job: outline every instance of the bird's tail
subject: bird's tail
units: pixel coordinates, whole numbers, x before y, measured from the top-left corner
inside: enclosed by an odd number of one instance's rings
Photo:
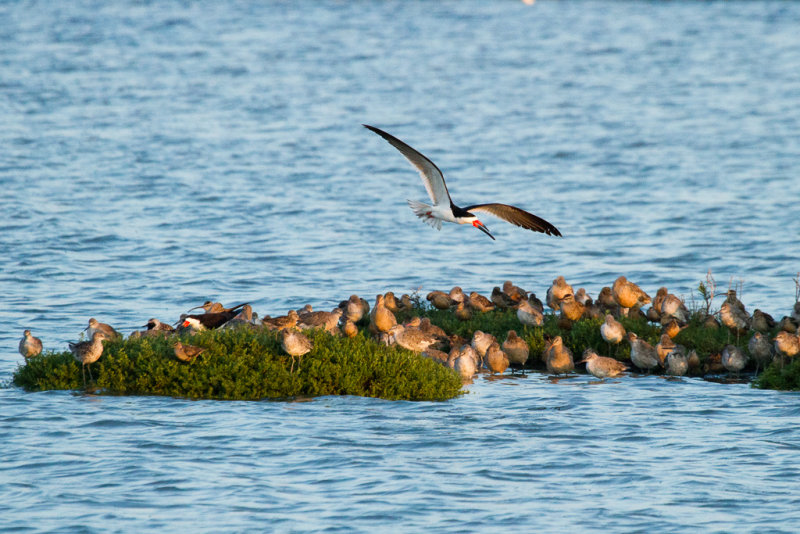
[[[441,230],[442,220],[433,216],[432,213],[433,207],[424,203],[411,200],[407,200],[408,204],[415,214],[427,224],[438,230]]]

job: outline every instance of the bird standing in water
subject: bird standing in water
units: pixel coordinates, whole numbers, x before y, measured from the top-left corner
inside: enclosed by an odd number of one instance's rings
[[[419,171],[426,189],[433,203],[432,205],[414,201],[407,202],[416,215],[426,223],[439,230],[443,222],[450,222],[458,224],[470,224],[485,233],[494,240],[495,238],[473,212],[489,214],[526,229],[555,236],[561,236],[559,230],[549,222],[519,208],[505,204],[493,203],[478,204],[461,208],[452,203],[442,172],[431,160],[402,141],[382,130],[365,124],[366,128],[382,137],[403,154],[410,163]]]

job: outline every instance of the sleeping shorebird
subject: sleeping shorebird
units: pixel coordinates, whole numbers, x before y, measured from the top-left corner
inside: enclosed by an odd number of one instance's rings
[[[756,376],[762,364],[765,367],[773,360],[773,346],[768,336],[757,331],[753,335],[748,344],[748,349],[756,363]]]
[[[659,364],[659,358],[656,349],[644,340],[639,339],[635,333],[629,332],[627,336],[631,346],[630,358],[633,364],[638,368],[649,373],[651,369],[656,368]]]
[[[19,352],[26,359],[34,357],[41,354],[43,348],[41,340],[35,337],[31,334],[31,331],[26,329],[23,334],[24,334],[19,344]]]
[[[426,189],[434,205],[430,205],[415,201],[408,201],[409,207],[425,222],[440,231],[442,222],[450,222],[458,224],[470,224],[482,231],[494,240],[495,238],[473,212],[489,214],[526,229],[555,236],[561,236],[559,230],[549,222],[519,208],[504,204],[494,203],[478,204],[460,208],[452,202],[442,173],[434,163],[422,154],[395,137],[373,126],[363,125],[368,129],[381,136],[399,151],[419,171]]]
[[[562,374],[566,374],[574,370],[574,362],[571,350],[563,344],[562,336],[556,336],[546,347],[544,354],[546,358],[546,366],[548,373],[557,375]]]
[[[546,301],[549,307],[554,310],[560,310],[560,302],[564,299],[567,294],[574,294],[573,289],[565,280],[564,276],[560,276],[553,280],[553,284],[548,289],[546,295]]]
[[[502,351],[502,350],[497,342],[493,342],[487,349],[484,358],[485,364],[492,373],[493,374],[503,374],[510,364],[509,359],[506,353]]]
[[[728,372],[737,375],[745,368],[749,357],[740,349],[737,346],[729,344],[723,350],[721,357],[722,364]]]
[[[507,339],[502,343],[501,348],[506,354],[508,357],[510,365],[521,367],[524,366],[529,357],[529,347],[526,341],[519,337],[514,330],[510,330],[507,335]]]

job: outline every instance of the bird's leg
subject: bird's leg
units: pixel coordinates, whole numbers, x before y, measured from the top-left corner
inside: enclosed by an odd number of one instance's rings
[[[85,364],[82,364],[82,373],[83,383],[84,389],[86,389],[86,385],[85,370]]]
[[[90,363],[87,367],[89,373],[90,379],[93,383],[94,381],[94,379],[91,372],[91,365]]]
[[[295,360],[295,358],[292,354],[291,359],[290,374],[294,373],[293,372],[293,368]]]

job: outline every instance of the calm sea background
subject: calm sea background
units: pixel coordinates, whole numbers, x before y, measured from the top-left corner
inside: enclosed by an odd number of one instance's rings
[[[16,350],[23,329],[30,327],[49,349],[63,350],[93,316],[128,333],[154,316],[168,321],[208,298],[232,304],[249,301],[260,314],[280,314],[306,303],[328,310],[348,296],[461,287],[486,293],[507,279],[541,295],[558,274],[594,295],[622,273],[652,293],[662,285],[688,299],[710,268],[722,290],[740,282],[744,304],[782,317],[796,300],[793,278],[800,269],[800,3],[770,2],[490,2],[450,2],[3,2],[0,10],[0,383],[0,532],[418,531],[502,531],[795,532],[800,530],[800,396],[690,379],[627,378],[601,383],[583,376],[553,382],[543,375],[495,380],[479,377],[462,398],[437,404],[327,397],[301,402],[221,402],[145,397],[96,397],[67,392],[27,393],[7,385],[21,360]],[[513,203],[553,222],[565,238],[548,238],[487,217],[495,242],[473,228],[446,225],[439,233],[417,221],[405,199],[427,200],[422,183],[400,154],[360,123],[382,127],[426,154],[444,171],[453,199],[461,205],[490,201]]]

